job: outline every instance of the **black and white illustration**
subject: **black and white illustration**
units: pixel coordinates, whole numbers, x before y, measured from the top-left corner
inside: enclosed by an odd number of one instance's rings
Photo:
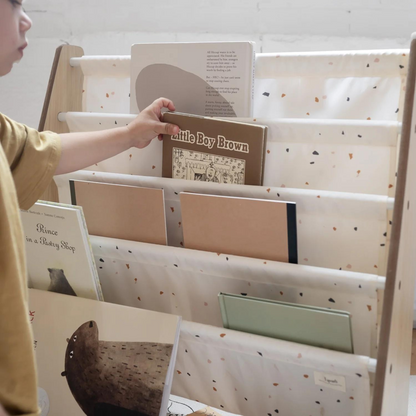
[[[246,167],[246,161],[242,159],[233,158],[178,148],[173,148],[172,159],[172,178],[199,181],[234,184],[244,184]]]

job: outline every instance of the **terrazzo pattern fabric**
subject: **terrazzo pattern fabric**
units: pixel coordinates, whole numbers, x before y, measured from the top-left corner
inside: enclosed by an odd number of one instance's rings
[[[356,354],[375,357],[377,352],[375,343],[377,327],[377,290],[384,288],[385,279],[374,275],[306,266],[191,250],[92,236],[90,238],[105,300],[108,302],[180,315],[186,320],[214,326],[221,327],[222,322],[218,300],[218,292],[225,292],[328,308],[344,310],[351,313],[354,349]]]
[[[370,412],[370,404],[369,359],[358,355],[345,354],[307,346],[184,321],[182,327],[172,393],[181,396],[207,403],[219,409],[244,415],[274,415],[319,416],[324,415],[351,416],[368,416]]]
[[[79,171],[72,174],[56,177],[61,202],[70,202],[70,197],[68,180],[73,179],[88,180],[164,189],[166,220],[169,246],[184,247],[179,192],[194,192],[296,202],[297,206],[298,260],[301,264],[375,274],[384,275],[384,262],[386,254],[386,244],[388,237],[388,225],[387,216],[389,201],[388,196],[383,196],[297,189],[233,185],[191,181],[86,171]]]
[[[396,146],[400,126],[398,122],[343,120],[270,119],[262,118],[240,119],[235,120],[269,126],[265,161],[264,186],[364,193],[380,195],[388,195],[394,184]],[[87,169],[89,170],[137,175],[162,176],[162,142],[154,141],[144,150],[132,149]],[[71,131],[91,131],[107,129],[128,124],[135,117],[127,114],[67,113],[67,121]]]
[[[255,187],[232,185],[216,186],[161,178],[161,143],[155,141],[143,151],[133,149],[81,172],[56,178],[62,202],[69,202],[68,178],[162,188],[165,194],[169,247],[92,237],[92,244],[106,301],[184,315],[185,320],[182,330],[173,393],[242,415],[293,415],[302,416],[341,415],[368,416],[370,411],[370,375],[368,368],[374,365],[370,358],[376,356],[377,308],[377,290],[384,287],[385,266],[391,226],[391,207],[395,189],[396,157],[408,62],[408,50],[379,51],[260,54],[256,56],[256,74],[253,118],[243,121],[268,125],[269,131],[265,162],[264,186]],[[297,220],[299,265],[294,265],[184,249],[179,193],[183,191],[293,201],[297,203]],[[216,296],[219,290],[351,311],[356,356],[344,354],[222,329]],[[85,76],[82,113],[67,113],[67,120],[71,131],[84,131],[109,128],[127,124],[134,116],[129,115],[129,57],[97,57],[84,60],[81,65]]]

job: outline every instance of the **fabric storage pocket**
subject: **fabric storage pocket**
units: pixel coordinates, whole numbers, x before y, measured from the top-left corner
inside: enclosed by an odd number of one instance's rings
[[[373,275],[263,260],[150,244],[94,236],[90,237],[105,300],[114,303],[180,315],[186,320],[221,327],[222,321],[217,296],[220,291],[301,304],[348,311],[351,315],[354,347],[355,354],[376,357],[377,315],[377,291],[384,288],[385,278]]]
[[[386,196],[327,191],[315,191],[303,189],[277,188],[258,186],[220,184],[154,177],[86,171],[78,171],[71,174],[56,176],[55,181],[58,186],[60,201],[70,203],[69,179],[85,180],[164,189],[166,220],[169,245],[179,247],[184,245],[183,240],[180,198],[180,192],[191,192],[285,201],[296,202],[298,254],[298,263],[302,264],[335,269],[343,269],[356,272],[385,275],[386,245],[389,225],[388,220],[388,210],[392,205],[393,199]]]
[[[275,414],[305,416],[335,415],[340,416],[366,416],[370,414],[371,401],[370,374],[375,372],[376,361],[367,357],[342,353],[220,328],[191,322],[183,321],[182,325],[172,393],[241,415],[271,415]]]

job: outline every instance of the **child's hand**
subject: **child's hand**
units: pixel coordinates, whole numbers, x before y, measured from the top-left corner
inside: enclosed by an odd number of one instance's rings
[[[166,98],[159,98],[146,108],[127,126],[131,139],[132,147],[143,148],[150,144],[153,138],[157,136],[162,140],[162,135],[165,134],[173,135],[179,133],[179,127],[175,125],[167,123],[163,123],[160,121],[162,108],[167,108],[171,111],[175,111],[174,103]]]

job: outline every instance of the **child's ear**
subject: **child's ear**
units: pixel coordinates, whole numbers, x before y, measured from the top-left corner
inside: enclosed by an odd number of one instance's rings
[[[70,339],[68,337],[66,340],[68,344],[70,340]]]

